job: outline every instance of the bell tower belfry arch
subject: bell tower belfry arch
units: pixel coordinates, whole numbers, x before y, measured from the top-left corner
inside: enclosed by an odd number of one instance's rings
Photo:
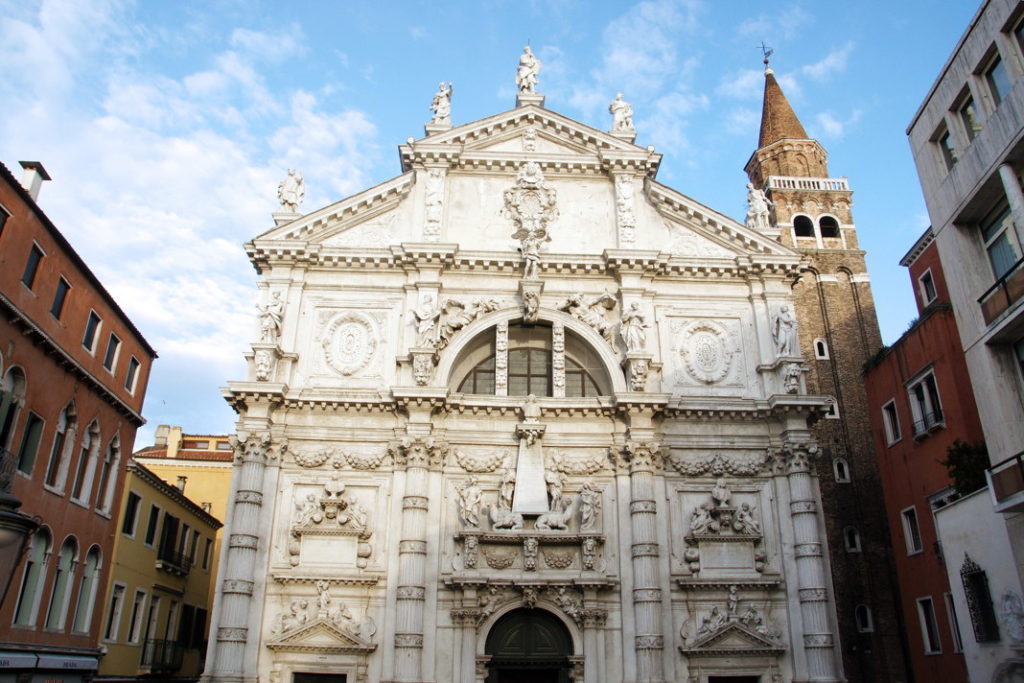
[[[828,537],[845,674],[850,681],[907,680],[907,672],[897,609],[898,600],[888,550],[891,546],[878,475],[862,373],[864,364],[882,345],[864,252],[859,245],[852,210],[852,191],[846,177],[830,177],[827,150],[807,133],[782,90],[766,58],[763,106],[758,146],[744,167],[753,189],[762,190],[772,209],[771,222],[763,232],[804,255],[801,276],[793,286],[800,350],[810,369],[806,376],[808,392],[835,397],[835,405],[813,428],[825,455],[816,461]],[[856,612],[865,605],[872,611],[873,631],[858,627]],[[853,527],[861,540],[860,552],[847,552],[844,534]],[[834,464],[842,459],[850,476],[838,482]]]

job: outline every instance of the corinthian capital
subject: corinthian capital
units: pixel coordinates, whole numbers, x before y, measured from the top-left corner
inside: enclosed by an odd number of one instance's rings
[[[396,466],[403,467],[437,468],[441,466],[450,448],[447,442],[430,437],[422,438],[407,437],[389,445],[388,450],[393,459]]]
[[[663,461],[662,444],[652,441],[628,441],[620,449],[614,448],[610,449],[610,454],[617,467],[628,467],[630,472],[639,471],[656,471],[661,469]]]
[[[773,458],[776,471],[790,473],[809,472],[811,468],[811,461],[819,455],[820,451],[817,441],[787,442],[773,454]]]
[[[255,461],[262,462],[279,458],[280,454],[287,446],[287,441],[282,439],[274,445],[269,431],[261,431],[259,432],[240,432],[228,438],[233,450],[236,462],[246,462]]]

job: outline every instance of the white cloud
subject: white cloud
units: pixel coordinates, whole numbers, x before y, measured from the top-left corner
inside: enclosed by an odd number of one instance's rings
[[[847,118],[843,119],[839,118],[834,112],[830,111],[821,112],[816,115],[810,133],[813,138],[822,138],[841,139],[845,134],[848,128],[858,123],[861,117],[861,110],[854,110]]]
[[[422,26],[411,26],[408,30],[410,36],[414,39],[420,40],[426,38],[428,34],[427,29]]]
[[[234,47],[254,58],[272,62],[280,62],[290,57],[302,55],[306,52],[305,37],[301,28],[298,24],[293,23],[273,33],[266,33],[237,27],[232,33],[230,39],[230,44]]]
[[[752,132],[757,132],[760,121],[760,112],[751,108],[743,107],[731,110],[727,115],[725,121],[726,131],[732,134],[750,136]]]
[[[799,6],[795,5],[780,11],[775,5],[771,11],[745,20],[739,25],[738,32],[742,37],[753,37],[765,41],[770,48],[773,39],[781,38],[788,40],[801,35],[812,20],[811,16]]]
[[[724,78],[716,89],[716,93],[728,97],[747,99],[762,98],[765,77],[762,70],[756,69],[745,69],[739,72],[728,75]]]
[[[835,73],[843,71],[846,67],[849,56],[854,46],[853,42],[847,42],[845,45],[832,51],[819,61],[802,67],[801,72],[815,80],[823,80]]]

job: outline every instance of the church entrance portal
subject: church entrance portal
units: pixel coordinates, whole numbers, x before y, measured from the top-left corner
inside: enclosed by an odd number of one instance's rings
[[[568,683],[570,667],[569,658],[573,653],[571,636],[565,626],[553,615],[541,609],[517,609],[501,617],[491,629],[485,644],[485,653],[491,655],[487,683]]]

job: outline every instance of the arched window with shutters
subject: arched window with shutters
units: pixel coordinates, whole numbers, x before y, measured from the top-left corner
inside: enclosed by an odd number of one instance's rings
[[[63,543],[57,560],[55,574],[45,621],[45,627],[49,630],[63,630],[65,625],[75,569],[77,563],[78,543],[74,536],[69,536]]]
[[[97,490],[97,497],[96,510],[102,513],[109,513],[114,493],[117,478],[116,474],[118,469],[121,455],[119,438],[116,434],[111,440],[105,450],[100,470],[100,475]]]
[[[21,408],[24,404],[26,394],[27,384],[23,371],[18,367],[11,367],[0,380],[0,448],[10,449],[11,440],[16,427],[18,416]]]
[[[99,425],[94,420],[85,431],[83,435],[79,455],[72,491],[72,499],[79,502],[88,503],[91,496],[99,450]]]
[[[74,442],[77,431],[77,416],[75,402],[71,400],[61,412],[58,418],[45,479],[45,485],[62,493],[66,481]]]

